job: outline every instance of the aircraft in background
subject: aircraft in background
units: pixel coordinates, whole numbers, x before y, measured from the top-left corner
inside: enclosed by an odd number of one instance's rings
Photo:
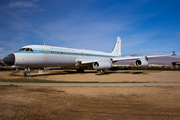
[[[54,68],[69,67],[76,66],[81,68],[76,71],[80,72],[84,72],[84,71],[83,67],[87,67],[92,65],[94,69],[95,69],[99,72],[103,72],[108,69],[112,68],[114,63],[118,61],[132,60],[136,60],[135,63],[136,66],[147,66],[148,64],[148,58],[161,57],[169,56],[173,56],[177,55],[173,52],[173,54],[160,55],[146,56],[131,56],[121,57],[121,38],[117,36],[117,40],[114,47],[113,51],[110,53],[103,52],[99,51],[88,50],[82,49],[77,49],[61,47],[42,45],[30,45],[22,47],[20,50],[7,56],[3,59],[4,62],[8,64],[26,68],[24,74],[24,76],[29,76],[30,74],[30,68],[40,68],[44,67],[49,68]]]

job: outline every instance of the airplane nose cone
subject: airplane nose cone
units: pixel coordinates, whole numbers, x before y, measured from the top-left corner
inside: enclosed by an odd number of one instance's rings
[[[6,56],[3,60],[6,64],[13,65],[14,65],[15,61],[15,55],[13,54],[9,54],[11,55]]]

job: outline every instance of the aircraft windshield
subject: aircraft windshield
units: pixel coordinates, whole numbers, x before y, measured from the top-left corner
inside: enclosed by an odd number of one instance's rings
[[[20,49],[18,50],[20,51],[34,51],[30,48],[22,48]]]

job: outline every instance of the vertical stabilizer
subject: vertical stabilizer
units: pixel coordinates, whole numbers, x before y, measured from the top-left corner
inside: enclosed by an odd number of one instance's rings
[[[119,37],[117,37],[117,40],[115,44],[114,48],[112,52],[112,54],[117,56],[121,56],[121,38]]]

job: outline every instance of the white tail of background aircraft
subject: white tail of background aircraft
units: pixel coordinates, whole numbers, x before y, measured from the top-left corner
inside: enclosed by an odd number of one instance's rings
[[[175,53],[171,54],[163,55],[143,56],[131,56],[121,57],[121,39],[122,38],[118,37],[113,50],[111,53],[109,53],[98,51],[80,49],[76,49],[60,47],[51,46],[43,45],[30,45],[22,47],[19,51],[11,54],[7,56],[3,59],[4,62],[11,65],[19,66],[27,68],[28,69],[25,70],[29,70],[28,68],[45,68],[43,67],[50,68],[59,68],[76,66],[81,68],[82,67],[93,66],[93,68],[99,71],[103,71],[112,68],[114,63],[118,61],[131,60],[136,60],[135,63],[136,66],[147,66],[148,64],[148,59],[151,58],[157,57],[172,56],[176,55]],[[23,75],[28,76],[30,75],[30,71],[26,71]],[[80,69],[83,71],[85,70]]]

